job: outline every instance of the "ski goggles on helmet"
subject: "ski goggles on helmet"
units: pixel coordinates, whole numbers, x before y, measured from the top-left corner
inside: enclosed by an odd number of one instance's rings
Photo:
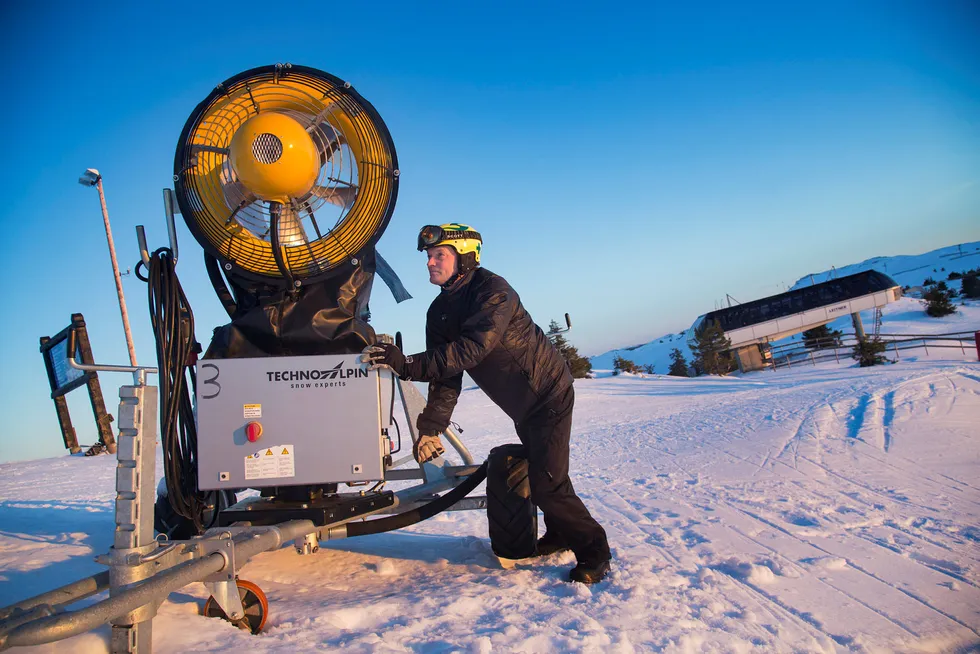
[[[474,239],[482,243],[482,237],[478,232],[471,230],[468,226],[460,225],[460,229],[448,229],[443,226],[431,225],[427,225],[421,229],[418,237],[417,250],[421,251],[439,244],[457,240]]]

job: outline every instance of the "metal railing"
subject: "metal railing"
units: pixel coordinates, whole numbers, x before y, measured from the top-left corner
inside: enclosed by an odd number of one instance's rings
[[[786,368],[801,365],[811,365],[832,360],[839,362],[852,360],[853,350],[858,341],[855,333],[844,333],[837,337],[831,337],[811,340],[807,343],[795,342],[771,347],[773,369]],[[922,349],[928,357],[931,350],[956,349],[964,356],[975,350],[975,330],[936,334],[908,334],[886,333],[879,334],[878,338],[885,346],[885,356],[893,355],[895,361],[901,360],[901,351]]]

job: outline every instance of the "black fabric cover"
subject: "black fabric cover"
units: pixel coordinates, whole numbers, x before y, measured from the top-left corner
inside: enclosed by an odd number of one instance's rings
[[[233,358],[357,353],[376,341],[376,334],[370,325],[368,304],[375,274],[375,252],[371,248],[361,253],[360,262],[348,275],[341,275],[303,287],[295,297],[283,290],[249,284],[234,278],[229,279],[238,306],[231,323],[216,329],[204,358]]]
[[[412,355],[412,361],[406,364],[406,376],[413,380],[429,382],[428,403],[416,422],[421,433],[438,433],[447,428],[461,388],[463,371],[467,371],[486,394],[518,424],[574,383],[564,359],[523,307],[518,295],[505,279],[483,268],[478,268],[438,295],[428,310],[426,328],[426,352]]]

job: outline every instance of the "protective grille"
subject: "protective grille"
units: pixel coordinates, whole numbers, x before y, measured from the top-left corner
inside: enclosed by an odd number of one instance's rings
[[[373,107],[345,82],[323,71],[289,65],[254,69],[222,83],[192,115],[185,126],[175,159],[175,188],[182,213],[196,239],[222,263],[254,280],[276,283],[284,279],[272,249],[270,203],[256,198],[237,178],[230,162],[230,143],[237,130],[258,111],[277,111],[305,125],[320,155],[320,170],[313,188],[303,197],[292,197],[281,205],[277,232],[283,261],[295,280],[307,283],[331,276],[356,262],[363,248],[377,241],[389,222],[397,196],[398,180],[397,160],[389,132]],[[285,147],[273,133],[256,135],[250,146],[256,161],[272,163],[281,158]]]
[[[262,133],[257,136],[252,144],[252,148],[253,154],[258,162],[265,164],[272,164],[279,160],[283,152],[283,148],[281,140],[273,134],[269,133]]]

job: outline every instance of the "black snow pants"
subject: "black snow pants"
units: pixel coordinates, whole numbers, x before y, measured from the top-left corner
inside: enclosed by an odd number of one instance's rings
[[[529,475],[531,499],[543,512],[547,532],[559,534],[575,554],[578,562],[592,566],[611,558],[605,531],[593,517],[575,492],[569,477],[569,446],[575,391],[570,387],[547,401],[522,422],[516,425],[518,436],[528,451]]]

